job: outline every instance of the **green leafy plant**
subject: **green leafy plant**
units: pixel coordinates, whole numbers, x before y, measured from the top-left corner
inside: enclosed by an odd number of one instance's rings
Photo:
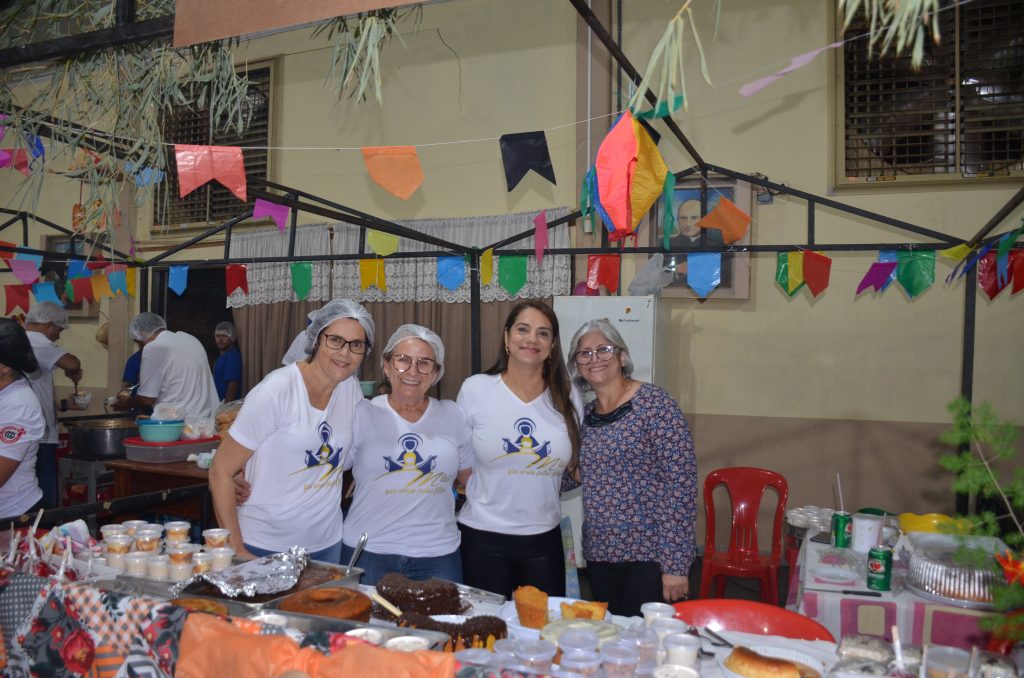
[[[886,54],[890,48],[895,47],[895,53],[899,54],[908,46],[912,45],[911,58],[912,68],[919,69],[923,61],[925,42],[930,32],[934,44],[940,43],[939,20],[939,0],[838,0],[838,14],[843,17],[845,30],[862,7],[868,19],[869,29],[869,52],[880,44],[880,55]]]

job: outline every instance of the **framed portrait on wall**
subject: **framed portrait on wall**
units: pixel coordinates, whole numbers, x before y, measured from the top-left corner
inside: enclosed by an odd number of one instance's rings
[[[100,301],[90,302],[85,300],[71,301],[64,291],[64,286],[67,280],[67,261],[45,261],[41,272],[44,280],[55,283],[62,302],[68,314],[69,319],[91,319],[99,317],[100,309]],[[81,238],[73,240],[67,236],[47,236],[42,237],[41,246],[43,250],[68,254],[72,253],[81,255],[86,254],[86,245]],[[74,252],[72,252],[72,241],[74,245]]]
[[[669,241],[672,250],[706,247],[722,247],[723,243],[721,230],[701,228],[697,225],[701,218],[701,179],[695,175],[678,181],[673,194],[673,208],[676,219],[676,233]],[[751,254],[747,253],[722,253],[721,282],[706,299],[749,299]],[[731,201],[748,214],[752,214],[752,192],[749,184],[730,178],[711,175],[708,179],[707,194],[707,213],[711,212],[723,197]],[[673,271],[673,281],[661,291],[662,296],[672,298],[700,298],[686,283],[686,253],[664,253],[665,265]],[[658,200],[650,215],[650,247],[663,247],[662,201]],[[738,246],[751,244],[753,222],[742,239],[732,244]]]

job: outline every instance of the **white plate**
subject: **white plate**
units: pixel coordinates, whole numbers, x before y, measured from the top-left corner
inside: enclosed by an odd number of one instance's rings
[[[858,577],[856,573],[848,569],[834,566],[819,565],[811,568],[810,573],[812,577],[830,583],[840,584],[857,583]]]
[[[782,659],[800,663],[818,672],[820,676],[825,676],[825,663],[807,654],[798,651],[783,647],[761,646],[750,646],[749,649],[763,656]],[[725,667],[724,663],[729,653],[722,653],[717,658],[719,665],[726,678],[745,678]]]
[[[505,602],[499,607],[497,615],[506,622],[510,636],[523,639],[534,640],[540,638],[540,629],[535,629],[522,626],[519,622],[514,600]],[[548,622],[561,619],[561,610],[560,603],[571,603],[576,602],[580,599],[574,599],[562,597],[548,597]],[[606,612],[604,619],[609,620],[611,614]]]

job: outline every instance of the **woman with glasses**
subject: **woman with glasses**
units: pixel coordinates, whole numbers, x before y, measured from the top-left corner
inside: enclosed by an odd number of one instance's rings
[[[605,319],[587,321],[571,338],[569,372],[578,387],[593,390],[597,397],[585,407],[579,468],[583,487],[583,551],[594,600],[608,601],[611,613],[628,616],[639,615],[641,603],[651,601],[675,602],[689,595],[688,571],[695,554],[695,527],[697,492],[697,471],[693,444],[686,421],[673,398],[655,385],[630,378],[633,368],[628,349],[618,331]],[[567,479],[562,489],[570,489],[575,483]]]
[[[563,472],[574,472],[578,459],[580,399],[569,379],[560,346],[558,320],[551,308],[540,301],[524,301],[513,307],[505,322],[499,359],[487,372],[466,379],[457,398],[472,427],[475,460],[466,489],[467,501],[459,516],[462,539],[461,550],[465,583],[510,597],[515,588],[530,584],[554,596],[565,596],[565,561],[561,535],[559,489]]]
[[[387,342],[380,359],[384,376],[384,394],[359,404],[356,411],[352,452],[344,467],[352,470],[356,489],[345,522],[342,562],[348,562],[363,531],[369,538],[357,564],[365,570],[361,583],[373,586],[384,573],[397,572],[417,581],[434,577],[462,583],[462,567],[459,552],[460,537],[455,518],[454,482],[464,485],[471,472],[472,454],[469,426],[461,409],[454,401],[433,399],[427,393],[444,375],[445,350],[439,335],[420,325],[408,324],[399,327]]]
[[[297,545],[309,549],[312,559],[339,563],[342,543],[342,480],[344,464],[351,448],[353,414],[363,398],[356,372],[373,343],[374,324],[368,312],[354,300],[333,300],[318,311],[306,333],[308,359],[272,371],[247,395],[238,416],[223,439],[210,470],[209,481],[218,523],[230,531],[229,544],[241,558],[268,555]],[[233,477],[244,470],[249,496],[243,505],[238,505]]]

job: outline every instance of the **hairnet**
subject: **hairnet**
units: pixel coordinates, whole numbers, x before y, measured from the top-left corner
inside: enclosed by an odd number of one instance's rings
[[[30,309],[26,315],[25,320],[26,323],[38,323],[42,324],[51,323],[65,330],[68,326],[68,315],[65,309],[59,304],[49,301],[44,301],[37,304]]]
[[[165,320],[160,316],[154,313],[148,312],[144,312],[137,315],[130,324],[129,329],[129,333],[133,340],[140,341],[144,341],[148,339],[157,332],[167,327]]]
[[[374,323],[368,311],[360,304],[352,300],[343,298],[332,300],[316,312],[306,331],[306,339],[305,350],[308,355],[313,355],[318,337],[322,331],[336,320],[348,318],[358,321],[365,331],[367,344],[372,347],[374,335]]]
[[[26,374],[32,373],[38,370],[38,364],[24,329],[14,320],[7,318],[0,318],[0,363]]]
[[[216,324],[214,335],[225,335],[234,340],[236,337],[235,328],[232,322],[226,321]]]
[[[397,329],[389,339],[382,353],[381,362],[382,367],[392,355],[396,346],[403,340],[413,338],[422,340],[432,348],[439,368],[433,383],[436,384],[444,374],[445,349],[441,338],[431,330],[418,324],[404,324]]]

